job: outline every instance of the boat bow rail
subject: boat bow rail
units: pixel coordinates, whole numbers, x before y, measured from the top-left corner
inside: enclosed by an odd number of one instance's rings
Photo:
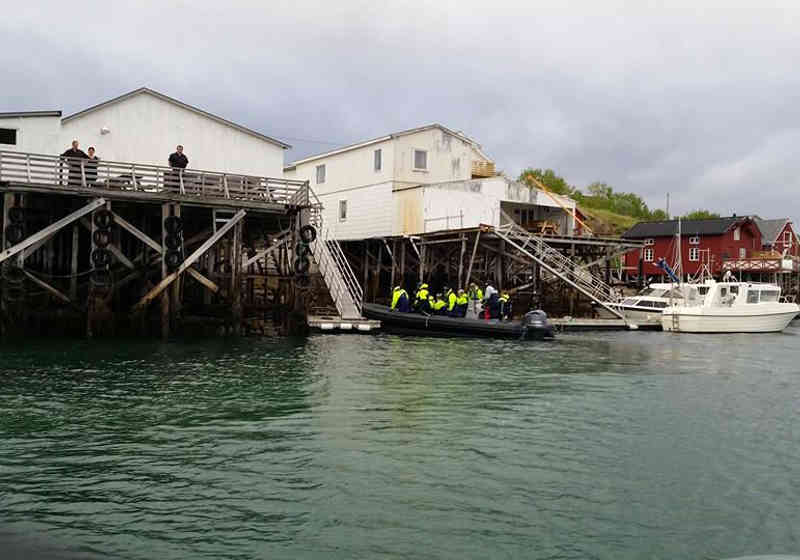
[[[260,205],[298,206],[303,204],[303,193],[307,185],[304,181],[240,174],[176,168],[138,163],[92,160],[22,152],[0,151],[0,182],[22,185],[49,192],[80,193],[115,193],[132,197],[160,199],[166,198],[219,203],[230,201]]]
[[[510,216],[501,210],[501,215],[505,223],[494,228],[495,234],[530,259],[537,263],[548,271],[591,299],[595,301],[615,316],[625,320],[624,316],[615,305],[616,297],[612,288],[601,279],[595,276],[546,243],[542,237],[533,234],[516,224]]]

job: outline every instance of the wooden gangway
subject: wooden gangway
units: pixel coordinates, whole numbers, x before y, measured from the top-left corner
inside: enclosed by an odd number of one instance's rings
[[[285,212],[288,207],[302,207],[308,204],[307,182],[280,178],[190,169],[182,169],[138,163],[82,159],[32,153],[0,151],[0,190],[9,190],[95,197],[102,196],[109,200],[128,200],[153,203],[174,202],[187,205],[240,208],[270,212]]]

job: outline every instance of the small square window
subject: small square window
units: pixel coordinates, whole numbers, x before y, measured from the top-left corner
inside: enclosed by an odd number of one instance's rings
[[[653,249],[644,249],[644,261],[647,262],[653,262]]]
[[[0,144],[11,145],[17,145],[17,129],[0,128]]]
[[[381,171],[382,167],[382,149],[378,149],[374,151],[374,171]]]
[[[650,246],[654,245],[654,239],[652,238],[648,238],[644,239],[644,245],[646,246]]]
[[[427,151],[423,150],[414,149],[414,170],[427,170]]]
[[[316,166],[316,183],[319,184],[325,183],[326,177],[326,168],[325,164]]]
[[[740,227],[736,227],[733,232],[733,238],[735,241],[739,241],[741,237],[741,229]]]
[[[339,221],[346,221],[347,217],[347,200],[340,200],[339,203]]]
[[[693,236],[689,238],[689,244],[692,245],[699,245],[700,241],[700,237],[698,236]]]
[[[746,248],[742,247],[743,248],[739,248],[739,258],[741,258],[743,259],[747,257],[747,252]]]

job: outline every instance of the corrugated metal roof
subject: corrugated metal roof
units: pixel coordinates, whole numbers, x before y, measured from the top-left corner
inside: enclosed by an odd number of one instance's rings
[[[65,117],[61,122],[66,122],[105,107],[125,100],[140,94],[148,94],[162,100],[178,106],[245,133],[274,144],[285,149],[291,148],[290,145],[252,130],[200,109],[187,104],[146,87],[142,87],[117,97]]]
[[[681,220],[681,235],[719,235],[723,234],[736,224],[749,221],[749,218],[733,216],[713,219],[695,220]],[[676,235],[678,220],[668,220],[670,221],[642,222],[636,224],[622,235],[623,238],[638,239]]]

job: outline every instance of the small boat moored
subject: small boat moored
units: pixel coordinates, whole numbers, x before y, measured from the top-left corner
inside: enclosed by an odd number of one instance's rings
[[[694,291],[698,287],[692,286],[683,304],[670,306],[663,310],[661,319],[663,331],[699,333],[736,333],[779,332],[784,330],[800,311],[800,307],[794,303],[786,303],[780,301],[781,287],[771,284],[740,282],[709,283],[708,293],[702,296]]]
[[[553,328],[544,312],[539,310],[527,312],[522,320],[506,321],[448,317],[447,316],[397,312],[384,305],[364,303],[363,312],[366,317],[381,321],[383,329],[408,334],[444,336],[482,337],[520,339],[541,339],[554,337]]]

